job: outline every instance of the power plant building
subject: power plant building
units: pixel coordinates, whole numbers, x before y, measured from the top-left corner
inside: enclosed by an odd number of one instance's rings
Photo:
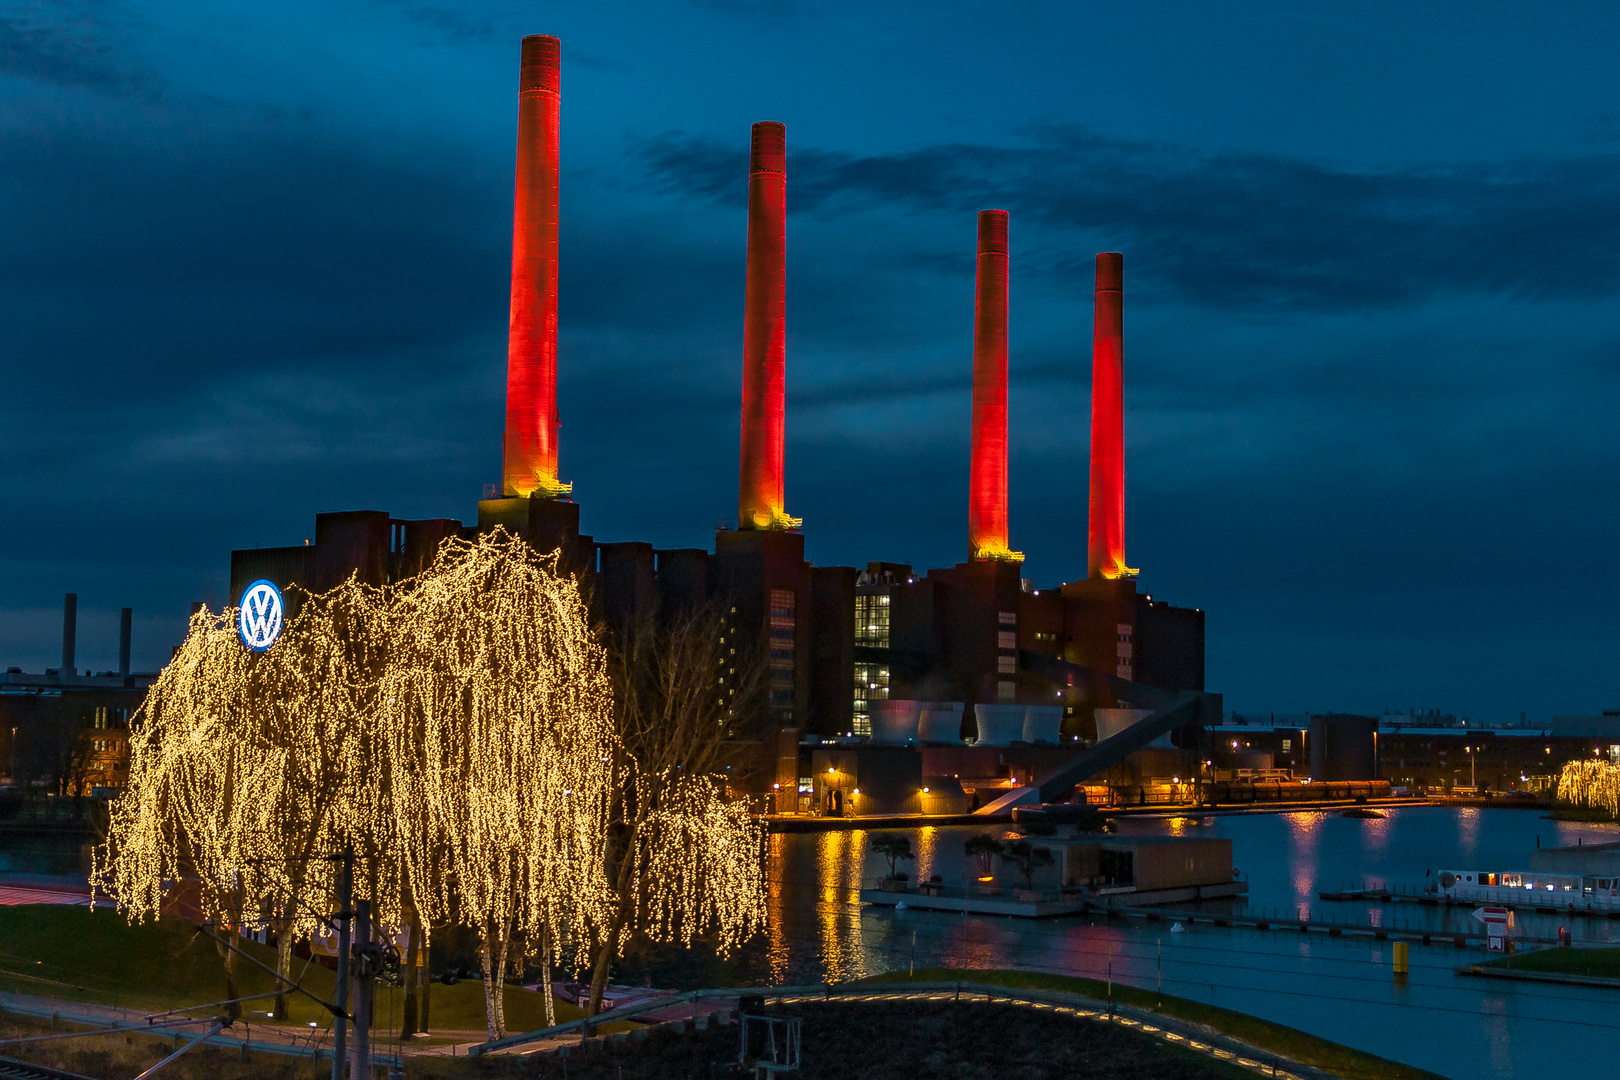
[[[543,552],[558,551],[563,569],[590,577],[598,616],[609,622],[709,603],[722,613],[739,654],[759,657],[769,682],[758,715],[748,718],[764,757],[758,783],[794,788],[801,738],[837,738],[949,746],[1072,742],[1096,738],[1093,710],[1127,705],[1132,685],[1176,692],[1204,690],[1204,613],[1143,595],[1125,561],[1123,402],[1123,256],[1104,252],[1096,262],[1088,574],[1084,580],[1039,585],[1025,578],[1007,517],[1009,213],[989,209],[979,215],[966,561],[931,570],[887,562],[817,568],[806,561],[801,523],[786,510],[785,435],[787,144],[783,124],[755,123],[751,140],[741,385],[737,527],[716,531],[713,549],[660,549],[639,541],[601,542],[580,532],[580,507],[558,472],[557,357],[559,54],[557,38],[525,37],[522,48],[502,492],[478,502],[476,522],[453,519],[403,520],[370,509],[317,515],[313,537],[298,546],[232,552],[231,596],[260,578],[318,593],[352,574],[376,586],[421,572],[445,540],[504,527]]]

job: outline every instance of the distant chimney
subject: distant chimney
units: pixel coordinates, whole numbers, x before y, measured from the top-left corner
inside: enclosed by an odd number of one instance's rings
[[[1122,295],[1123,257],[1121,253],[1101,253],[1096,256],[1092,393],[1088,566],[1088,577],[1112,579],[1135,576],[1137,572],[1125,563],[1125,503],[1123,425],[1123,340]]]
[[[746,266],[740,469],[738,529],[783,529],[796,527],[800,521],[785,514],[784,469],[785,379],[785,126],[777,122],[759,122],[752,126]]]
[[[1006,210],[983,210],[978,216],[973,387],[971,425],[969,534],[971,558],[1019,562],[1023,556],[1009,549],[1008,508],[1008,416],[1009,216]]]
[[[503,461],[503,486],[505,495],[559,496],[572,488],[558,481],[557,341],[560,115],[560,42],[555,36],[531,35],[522,40],[509,325],[507,409]]]
[[[120,608],[119,666],[118,671],[120,677],[127,678],[130,673],[130,661],[132,630],[132,608]]]
[[[61,673],[60,678],[65,681],[76,674],[76,621],[77,593],[66,593],[64,597]]]

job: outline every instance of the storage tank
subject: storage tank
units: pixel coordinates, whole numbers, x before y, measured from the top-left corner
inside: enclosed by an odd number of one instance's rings
[[[975,746],[1008,746],[1013,742],[1023,740],[1027,706],[1013,703],[1000,703],[992,704],[980,703],[975,706],[978,734]]]
[[[916,741],[922,703],[914,700],[892,700],[873,701],[872,724],[872,741],[876,743],[893,744],[903,744]]]
[[[959,702],[922,702],[917,737],[924,743],[943,743],[960,745],[962,741],[961,731],[963,716],[963,704]]]
[[[1063,707],[1055,705],[1034,705],[1026,707],[1024,719],[1022,740],[1028,743],[1039,743],[1055,745],[1061,741],[1061,730]]]

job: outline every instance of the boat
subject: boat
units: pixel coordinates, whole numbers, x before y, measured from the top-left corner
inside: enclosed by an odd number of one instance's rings
[[[1515,907],[1565,911],[1620,912],[1620,877],[1547,872],[1538,870],[1491,872],[1493,871],[1442,869],[1429,886],[1429,892],[1453,901],[1504,904]]]

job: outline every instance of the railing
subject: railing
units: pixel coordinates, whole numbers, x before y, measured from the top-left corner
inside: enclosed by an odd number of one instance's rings
[[[768,1003],[787,1004],[815,1001],[867,1002],[888,1001],[943,1001],[998,1002],[1053,1011],[1098,1021],[1117,1023],[1200,1054],[1204,1054],[1261,1074],[1291,1080],[1334,1080],[1332,1074],[1268,1052],[1195,1024],[1146,1009],[1061,991],[1006,987],[972,982],[939,982],[816,984],[800,986],[709,989],[672,994],[587,1018],[467,1047],[471,1057],[575,1033],[588,1036],[593,1026],[616,1020],[628,1020],[677,1005],[716,1001],[734,1002],[742,996],[758,996]]]

